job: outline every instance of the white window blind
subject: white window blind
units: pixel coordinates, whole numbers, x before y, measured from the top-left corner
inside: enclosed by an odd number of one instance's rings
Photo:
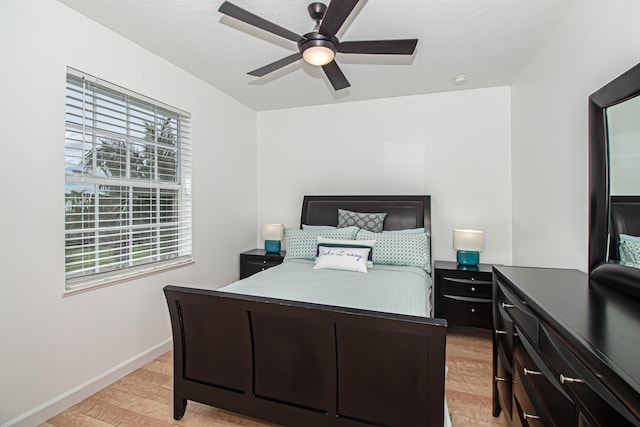
[[[191,162],[190,115],[174,108],[75,70],[68,68],[66,89],[65,184],[65,266],[67,291],[122,280],[190,261],[192,244],[191,207]]]

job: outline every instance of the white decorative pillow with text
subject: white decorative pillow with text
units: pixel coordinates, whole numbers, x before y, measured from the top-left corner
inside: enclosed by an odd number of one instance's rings
[[[368,256],[367,263],[367,267],[370,268],[373,266],[373,248],[376,242],[375,240],[354,240],[334,239],[322,237],[318,237],[318,249],[316,254],[316,258],[319,254],[319,250],[320,246],[336,247],[357,248],[366,248],[370,249]]]
[[[367,273],[367,259],[371,248],[349,248],[341,247],[319,246],[319,252],[313,269],[333,269],[358,272]]]

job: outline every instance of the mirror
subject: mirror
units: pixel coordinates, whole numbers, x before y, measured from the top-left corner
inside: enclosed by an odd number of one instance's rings
[[[610,107],[606,108],[609,147],[610,196],[640,196],[640,96],[639,96]]]
[[[640,63],[609,83],[589,97],[589,185],[590,189],[589,236],[589,271],[592,279],[617,288],[640,298],[640,269],[621,264],[618,246],[621,233],[640,237],[640,124]]]

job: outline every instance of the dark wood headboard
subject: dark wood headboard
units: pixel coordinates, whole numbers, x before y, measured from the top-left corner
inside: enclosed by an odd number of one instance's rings
[[[619,248],[619,235],[624,234],[636,236],[640,236],[640,196],[611,196],[610,201],[610,226],[609,261],[620,261]]]
[[[304,196],[301,219],[301,224],[314,225],[337,225],[338,221],[337,212],[339,208],[359,212],[376,213],[387,212],[384,224],[384,230],[395,230],[417,228],[425,228],[425,232],[431,234],[431,207],[430,196],[392,196]]]

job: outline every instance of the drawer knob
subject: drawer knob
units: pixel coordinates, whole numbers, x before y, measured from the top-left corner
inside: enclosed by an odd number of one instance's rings
[[[476,288],[475,287],[471,287],[471,291],[474,292],[476,291]]]
[[[497,382],[507,382],[509,381],[505,378],[500,377],[496,376],[495,375],[494,380]]]
[[[263,260],[263,264],[266,264],[268,262],[265,260]]]
[[[515,305],[506,303],[502,302],[504,303],[501,303],[501,307],[504,308],[515,308]]]
[[[476,309],[475,311],[475,308],[472,308],[471,311],[471,313],[475,313]]]
[[[538,371],[528,370],[530,369],[524,368],[523,367],[523,372],[525,376],[528,375],[542,375],[542,372]]]
[[[533,414],[529,414],[525,412],[523,412],[523,418],[528,419],[532,419],[539,420],[540,418],[541,417]]]
[[[506,335],[507,333],[507,331],[501,330],[496,329],[495,332],[496,335]]]
[[[563,384],[580,383],[584,383],[584,381],[582,379],[566,377],[564,375],[560,374],[560,382]]]
[[[261,271],[265,271],[265,270],[264,266],[262,269],[261,267]]]
[[[472,277],[471,280],[474,281],[476,279]]]

